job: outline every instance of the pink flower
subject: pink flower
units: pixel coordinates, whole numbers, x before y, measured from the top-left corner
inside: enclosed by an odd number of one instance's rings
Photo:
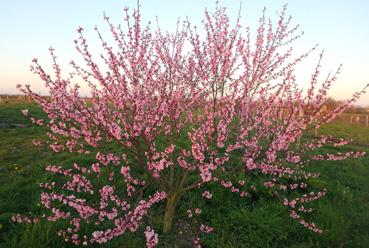
[[[147,248],[151,248],[157,246],[158,242],[158,236],[150,226],[147,226],[146,229],[145,234],[146,242],[146,246]]]
[[[212,193],[211,193],[208,191],[204,191],[202,194],[203,197],[207,199],[211,199],[212,197]]]
[[[205,225],[203,224],[201,224],[200,229],[200,231],[205,233],[209,233],[213,231],[213,228]]]
[[[92,169],[94,172],[99,174],[101,171],[98,163],[93,163],[92,165]]]
[[[28,116],[29,112],[29,110],[27,109],[22,109],[21,111],[24,116]]]
[[[199,215],[200,213],[201,215],[201,209],[199,208],[195,208],[195,214]]]

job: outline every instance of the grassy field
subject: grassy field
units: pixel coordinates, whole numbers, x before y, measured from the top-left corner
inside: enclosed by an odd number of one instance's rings
[[[189,202],[198,201],[205,211],[201,218],[206,223],[214,228],[214,232],[205,236],[202,241],[206,247],[369,247],[369,155],[357,159],[350,159],[343,161],[321,162],[317,161],[311,164],[311,171],[320,171],[321,177],[317,183],[328,189],[328,194],[316,204],[317,209],[311,218],[324,230],[324,234],[316,234],[304,228],[295,221],[288,217],[288,211],[274,200],[266,196],[261,196],[256,199],[243,201],[237,200],[233,194],[225,191],[214,195],[213,200],[208,203],[200,203],[198,191],[185,195],[180,207],[183,214]],[[9,248],[14,247],[75,247],[67,244],[55,234],[59,224],[42,222],[37,224],[27,225],[15,224],[9,219],[16,213],[41,212],[38,204],[40,190],[37,183],[47,180],[49,176],[44,171],[45,166],[55,163],[61,164],[72,162],[76,159],[65,153],[55,154],[50,152],[47,148],[37,148],[32,145],[32,140],[44,136],[45,130],[41,127],[35,127],[20,113],[20,109],[27,108],[41,117],[41,112],[35,105],[19,104],[0,104],[0,111],[0,168],[0,247]],[[363,150],[369,153],[369,142],[369,129],[361,126],[344,124],[339,122],[334,122],[319,129],[320,134],[327,134],[345,138],[352,138],[361,146],[350,146],[356,150]],[[142,231],[135,234],[128,234],[102,247],[144,247],[144,238]],[[160,247],[187,247],[190,242],[186,241],[191,235],[182,238],[175,227],[173,233],[167,236],[160,235]],[[92,159],[88,155],[78,158],[79,162],[88,162]],[[181,225],[181,220],[185,218],[179,214],[176,219],[175,226]],[[24,124],[22,128],[12,128],[10,124]],[[331,151],[344,148],[329,147],[324,149]],[[149,215],[149,220],[155,223],[159,221]]]

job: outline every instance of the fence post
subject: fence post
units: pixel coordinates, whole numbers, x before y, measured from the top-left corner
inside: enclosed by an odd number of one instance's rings
[[[366,127],[369,127],[369,115],[366,115]]]
[[[328,108],[327,105],[323,105],[322,110],[323,113],[326,113]]]
[[[356,116],[356,123],[360,123],[360,116]]]

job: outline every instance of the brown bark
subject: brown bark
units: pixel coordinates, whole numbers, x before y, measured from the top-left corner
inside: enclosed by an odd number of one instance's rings
[[[173,193],[168,196],[167,201],[164,217],[163,233],[166,234],[168,234],[171,230],[174,216],[175,212],[175,209],[180,197],[179,193]]]

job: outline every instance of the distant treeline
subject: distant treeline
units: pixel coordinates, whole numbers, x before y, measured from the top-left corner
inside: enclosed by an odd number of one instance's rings
[[[361,106],[353,105],[344,111],[346,112],[344,113],[361,114],[368,114],[369,110],[369,106],[365,107]],[[324,105],[325,105],[327,110],[329,110],[333,109],[344,102],[345,101],[336,100],[332,98],[328,98],[325,102]]]
[[[28,96],[20,95],[14,95],[0,94],[0,103],[7,103],[26,102],[30,102],[31,100]],[[365,107],[361,106],[353,105],[345,111],[345,113],[356,114],[368,114],[369,112],[369,106]],[[333,109],[344,102],[345,101],[336,100],[332,98],[329,98],[325,101],[324,106],[324,111],[328,111]],[[44,96],[47,98],[50,96]],[[86,100],[89,97],[85,97]]]

